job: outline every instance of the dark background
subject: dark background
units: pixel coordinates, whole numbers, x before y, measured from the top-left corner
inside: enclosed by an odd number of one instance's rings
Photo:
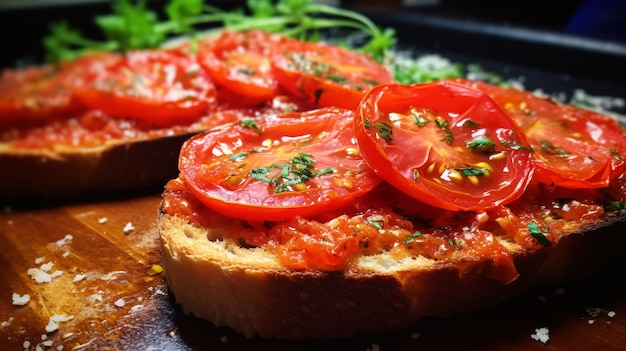
[[[571,34],[599,40],[626,43],[626,0],[557,1],[549,0],[540,1],[534,0],[516,1],[474,0],[389,0],[385,1],[367,0],[344,0],[339,3],[343,6],[354,9],[381,12],[394,11],[415,13],[419,16],[440,16],[459,20],[535,29],[550,32]],[[48,30],[49,22],[66,20],[74,27],[79,28],[91,37],[96,37],[100,34],[93,22],[93,15],[111,13],[111,1],[99,0],[83,1],[75,0],[65,5],[54,3],[62,0],[52,1],[0,0],[0,31],[2,38],[0,60],[0,67],[13,66],[17,60],[24,63],[34,63],[44,61],[42,38]],[[231,0],[207,1],[224,7],[235,7],[241,5],[242,1]],[[158,11],[164,7],[166,0],[148,0],[150,7]]]

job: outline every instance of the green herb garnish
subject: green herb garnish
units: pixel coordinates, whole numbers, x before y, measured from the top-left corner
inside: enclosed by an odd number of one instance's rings
[[[380,136],[389,144],[391,143],[393,139],[392,136],[393,132],[392,127],[393,126],[388,123],[384,122],[376,122],[374,125],[376,129],[377,129]]]
[[[288,164],[273,164],[269,166],[251,169],[249,175],[253,178],[261,181],[269,185],[274,187],[274,192],[279,193],[296,190],[297,184],[303,184],[314,177],[318,177],[327,174],[332,173],[336,170],[332,168],[327,168],[318,172],[314,172],[313,169],[315,162],[310,154],[301,152],[297,155],[290,159]],[[279,174],[271,177],[274,169],[280,169]]]
[[[551,243],[547,238],[544,233],[545,233],[549,232],[547,228],[543,228],[541,231],[538,225],[535,221],[532,221],[528,223],[528,230],[529,234],[533,236],[539,243],[545,246],[551,246]]]
[[[307,41],[320,39],[320,30],[335,28],[347,28],[367,34],[367,42],[356,50],[369,54],[379,62],[383,62],[396,42],[394,29],[381,29],[365,16],[355,11],[317,3],[313,0],[247,0],[247,8],[228,11],[206,4],[201,0],[170,0],[165,6],[164,11],[166,19],[160,19],[157,12],[148,7],[145,0],[116,0],[112,6],[112,13],[95,17],[94,21],[103,34],[104,40],[95,40],[84,37],[79,30],[70,27],[68,23],[63,21],[51,24],[49,34],[43,39],[49,61],[71,60],[93,51],[114,51],[123,53],[133,49],[159,48],[170,36],[187,35],[193,40],[198,38],[203,29],[219,27],[235,31],[258,29]]]
[[[468,142],[466,145],[474,151],[480,153],[492,153],[495,149],[495,142],[487,138],[478,138]]]

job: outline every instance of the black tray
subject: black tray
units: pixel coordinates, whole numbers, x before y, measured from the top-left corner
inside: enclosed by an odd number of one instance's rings
[[[422,14],[417,11],[398,12],[394,11],[363,12],[382,27],[390,27],[395,29],[401,45],[423,53],[436,53],[453,60],[465,63],[477,63],[487,70],[512,78],[522,77],[526,89],[543,89],[549,92],[563,92],[570,94],[576,89],[581,89],[590,94],[626,98],[626,44],[608,41],[603,41],[572,35],[566,33],[482,22]]]

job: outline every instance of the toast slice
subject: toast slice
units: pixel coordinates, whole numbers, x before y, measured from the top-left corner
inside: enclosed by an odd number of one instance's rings
[[[561,229],[551,237],[551,245],[529,245],[517,242],[514,235],[490,225],[493,236],[510,255],[517,276],[509,281],[503,270],[494,269],[498,257],[460,250],[445,257],[435,257],[426,250],[396,250],[391,246],[378,250],[363,248],[341,268],[334,271],[288,269],[271,248],[243,246],[238,234],[250,227],[250,223],[215,213],[200,204],[187,190],[182,179],[174,179],[166,187],[158,216],[158,228],[165,274],[170,289],[185,314],[209,320],[216,325],[230,327],[247,337],[290,339],[346,338],[358,333],[382,333],[411,326],[425,316],[443,317],[485,308],[522,293],[539,284],[556,284],[587,276],[623,257],[626,237],[622,234],[626,228],[626,210],[608,211],[598,218],[575,220],[553,217]],[[401,195],[383,183],[372,192],[380,192],[397,201],[399,206],[426,209],[417,201],[404,203]],[[448,212],[435,210],[431,216],[450,219]],[[547,218],[554,215],[543,211],[533,214]],[[381,236],[393,236],[393,230],[383,230]],[[402,246],[408,242],[401,238],[395,245]],[[497,218],[493,217],[488,222],[497,224]],[[264,223],[268,228],[278,223]],[[529,202],[525,197],[520,203]]]

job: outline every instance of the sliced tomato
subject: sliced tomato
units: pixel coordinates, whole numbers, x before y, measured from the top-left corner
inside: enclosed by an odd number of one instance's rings
[[[328,108],[299,113],[289,113],[276,117],[269,117],[221,126],[191,138],[183,145],[179,162],[179,170],[192,192],[207,206],[220,213],[253,221],[272,221],[283,220],[297,215],[310,216],[342,206],[373,188],[380,180],[360,156],[354,137],[352,111],[336,108]]]
[[[589,110],[559,103],[549,98],[540,97],[530,92],[512,88],[506,88],[477,81],[457,80],[457,82],[476,88],[490,95],[516,122],[522,129],[535,152],[537,166],[536,179],[540,182],[570,188],[592,188],[607,187],[610,180],[622,173],[626,167],[626,135],[614,119]]]
[[[244,98],[256,100],[267,100],[278,94],[279,89],[278,84],[272,72],[269,58],[272,48],[279,43],[285,41],[287,37],[258,30],[252,30],[243,32],[223,31],[217,39],[210,37],[199,42],[197,53],[198,62],[205,68],[218,87],[223,88]]]
[[[52,119],[72,117],[76,114],[85,110],[85,106],[76,98],[75,92],[77,87],[82,84],[87,73],[98,69],[100,63],[118,61],[122,56],[112,53],[99,53],[86,56],[76,60],[55,65],[35,66],[17,70],[4,70],[0,79],[0,125],[36,123],[42,121],[48,121]]]
[[[382,178],[405,193],[421,201],[437,207],[452,210],[480,211],[510,202],[521,195],[529,182],[533,172],[532,153],[524,136],[512,120],[485,93],[457,84],[441,82],[425,84],[403,85],[382,85],[374,88],[367,94],[358,108],[355,120],[356,135],[363,156]]]
[[[320,106],[335,106],[351,109],[355,109],[361,99],[370,88],[377,85],[394,82],[393,76],[386,68],[365,55],[335,46],[311,42],[302,42],[293,40],[284,42],[276,47],[272,56],[272,66],[280,86],[291,93],[306,99]]]
[[[129,52],[124,59],[105,65],[99,70],[93,72],[86,78],[87,82],[76,92],[80,100],[92,109],[98,109],[114,117],[137,119],[154,125],[171,125],[190,122],[204,116],[215,101],[215,87],[205,71],[197,63],[194,58],[179,50],[150,50]]]

